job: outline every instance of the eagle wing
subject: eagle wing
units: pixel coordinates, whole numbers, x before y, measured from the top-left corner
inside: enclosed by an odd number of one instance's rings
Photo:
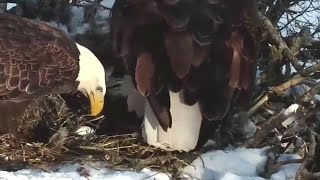
[[[203,117],[209,120],[222,120],[226,115],[230,106],[248,103],[248,98],[253,87],[255,75],[258,47],[258,38],[255,28],[257,21],[257,5],[255,0],[247,0],[236,2],[229,0],[205,0],[200,2],[195,0],[184,1],[180,0],[133,0],[123,1],[119,0],[115,2],[111,24],[114,37],[114,48],[122,57],[141,94],[146,97],[161,126],[165,130],[171,126],[170,99],[167,95],[169,91],[180,92],[180,100],[185,104],[191,106],[198,102],[200,106]],[[148,58],[141,58],[148,54]]]
[[[69,84],[76,85],[75,80],[79,71],[79,52],[75,43],[60,30],[50,26],[44,22],[32,20],[8,14],[1,14],[0,17],[0,97],[5,101],[19,102],[32,99],[49,92],[64,92],[67,84],[66,82],[73,82]]]

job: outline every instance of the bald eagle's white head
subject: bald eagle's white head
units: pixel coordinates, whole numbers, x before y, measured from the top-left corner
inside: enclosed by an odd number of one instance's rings
[[[104,105],[104,98],[106,93],[106,89],[105,70],[102,64],[99,60],[90,50],[83,46],[79,44],[76,44],[78,49],[80,52],[80,60],[79,64],[80,68],[79,73],[77,79],[78,82],[79,80],[78,90],[82,92],[85,96],[89,98],[90,100],[91,115],[94,116],[98,115],[102,110]]]

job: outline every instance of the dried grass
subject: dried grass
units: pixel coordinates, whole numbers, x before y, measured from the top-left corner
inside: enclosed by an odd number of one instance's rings
[[[178,174],[180,169],[195,159],[197,155],[196,153],[186,153],[170,152],[162,150],[149,146],[141,140],[140,136],[136,133],[111,136],[97,135],[85,137],[74,133],[81,125],[85,124],[78,114],[73,113],[66,105],[63,99],[57,95],[48,95],[30,105],[24,115],[20,120],[19,135],[17,138],[7,134],[0,136],[0,157],[2,160],[1,169],[14,170],[27,167],[35,167],[50,170],[60,164],[73,161],[103,161],[109,163],[109,168],[120,169],[132,168],[138,170],[147,167],[169,173]]]

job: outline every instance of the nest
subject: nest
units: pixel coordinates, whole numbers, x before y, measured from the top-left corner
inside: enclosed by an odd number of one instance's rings
[[[78,128],[84,125],[88,125],[97,129],[102,119],[96,120],[99,123],[94,123],[90,120],[85,118],[79,113],[74,113],[67,105],[64,99],[58,95],[48,95],[36,101],[29,106],[25,113],[20,119],[19,136],[17,137],[7,134],[0,136],[0,157],[2,159],[0,168],[6,170],[15,170],[34,167],[49,171],[64,163],[72,162],[93,161],[106,161],[110,168],[117,169],[129,169],[140,170],[146,167],[163,172],[169,172],[173,174],[178,174],[180,169],[191,162],[197,157],[197,152],[186,153],[170,152],[155,148],[148,145],[142,141],[141,136],[137,133],[123,134],[111,136],[103,135],[91,134],[83,136],[75,133]]]
[[[78,105],[65,101],[65,99],[57,95],[48,95],[36,101],[28,107],[24,115],[20,120],[19,137],[16,138],[7,134],[0,137],[0,169],[13,170],[34,167],[46,170],[53,170],[58,166],[64,163],[74,162],[81,163],[99,161],[107,162],[108,168],[120,170],[133,169],[138,171],[147,167],[151,169],[172,174],[174,178],[179,176],[182,168],[191,163],[202,152],[213,149],[205,148],[187,153],[170,152],[150,146],[143,141],[139,133],[115,133],[109,129],[123,129],[128,126],[127,121],[110,118],[95,119],[83,118],[84,112],[70,109],[67,104],[73,108]],[[271,145],[272,150],[268,155],[268,159],[263,177],[268,178],[284,164],[303,162],[297,173],[297,177],[301,175],[313,177],[315,172],[319,172],[319,153],[320,131],[318,127],[319,123],[314,116],[320,109],[320,101],[315,101],[314,97],[320,90],[320,85],[316,84],[305,93],[294,98],[283,96],[285,90],[305,79],[297,76],[278,86],[272,87],[272,92],[264,93],[256,99],[249,111],[240,113],[235,119],[230,121],[232,125],[225,125],[225,130],[221,129],[216,131],[220,136],[212,137],[218,145],[214,148],[222,149],[218,142],[225,139],[229,142],[233,140],[235,144],[249,148],[258,148]],[[260,128],[248,137],[240,138],[242,133],[237,131],[236,124],[240,125],[239,129],[243,129],[250,118]],[[302,158],[294,161],[277,162],[278,154],[291,153],[300,154]],[[76,133],[79,128],[84,125],[92,127],[99,133],[89,133],[85,135],[80,135]],[[284,127],[283,123],[295,115],[297,119]],[[110,126],[110,119],[119,122],[108,128],[100,126]],[[240,133],[235,137],[234,133]],[[296,110],[291,110],[293,106]],[[229,133],[234,128],[233,133]]]

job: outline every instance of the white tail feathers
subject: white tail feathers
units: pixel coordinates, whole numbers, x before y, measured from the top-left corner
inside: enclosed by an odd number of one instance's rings
[[[186,151],[187,152],[194,149],[196,146],[198,141],[202,119],[198,103],[192,106],[185,105],[180,102],[179,93],[170,92],[171,109],[170,109],[172,117],[172,127],[167,132],[163,131],[152,110],[148,102],[146,103],[145,112],[143,132],[143,135],[148,144],[162,148],[168,150]]]
[[[142,133],[145,140],[148,144],[164,149],[169,150],[185,151],[187,152],[194,149],[196,146],[198,141],[202,119],[198,103],[192,106],[188,106],[183,104],[180,100],[179,93],[170,92],[170,97],[171,107],[170,109],[172,117],[172,125],[171,129],[169,128],[167,132],[163,131],[152,110],[149,104],[141,94],[135,90],[130,77],[126,76],[123,81],[122,94],[128,97],[127,102],[129,111],[135,111],[140,118],[144,113],[144,117]]]

